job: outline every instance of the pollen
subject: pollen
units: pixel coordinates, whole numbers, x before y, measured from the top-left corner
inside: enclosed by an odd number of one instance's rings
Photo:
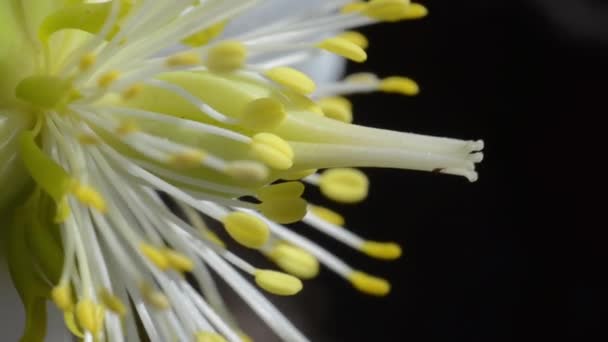
[[[288,273],[302,279],[311,279],[318,275],[319,271],[319,262],[315,257],[305,250],[285,243],[278,243],[271,251],[268,255],[279,267]]]
[[[212,72],[230,72],[242,68],[247,58],[247,49],[241,42],[235,41],[224,41],[213,46],[209,51],[206,59],[205,64]]]
[[[383,296],[387,295],[390,291],[391,287],[389,282],[384,279],[380,278],[358,271],[353,271],[348,277],[349,280],[354,287],[364,293],[376,296]]]
[[[404,77],[393,76],[384,79],[380,82],[379,89],[382,91],[392,93],[399,93],[405,95],[413,96],[418,94],[420,90],[416,82],[411,79]]]
[[[86,53],[80,60],[79,67],[81,71],[85,71],[91,68],[96,63],[97,59],[97,55],[93,53]]]
[[[269,270],[256,270],[254,275],[256,284],[261,288],[272,294],[283,296],[289,296],[294,295],[301,291],[303,287],[301,280],[291,275],[280,272]]]
[[[171,56],[166,59],[166,65],[169,67],[176,67],[195,66],[201,64],[201,58],[198,53],[190,52],[176,54]]]
[[[51,297],[56,306],[61,310],[65,312],[73,310],[74,303],[72,293],[70,286],[66,284],[62,284],[57,286],[52,289],[51,293]]]
[[[268,240],[270,236],[270,232],[266,223],[259,218],[250,214],[242,212],[233,212],[223,217],[222,222],[228,234],[236,241],[242,245],[254,249],[258,249],[264,245]]]
[[[348,59],[355,62],[364,62],[367,58],[367,54],[361,47],[354,43],[349,40],[339,37],[334,37],[322,41],[316,46],[319,48],[338,55]]]
[[[309,209],[312,213],[320,218],[325,221],[337,226],[342,226],[345,224],[345,220],[343,216],[336,212],[332,210],[325,207],[309,205]]]
[[[97,82],[98,86],[101,88],[107,88],[121,77],[121,73],[119,71],[113,70],[107,72],[101,76],[99,78]]]
[[[325,171],[321,176],[319,182],[319,186],[322,193],[329,198],[335,201],[345,203],[355,203],[364,200],[367,196],[369,188],[369,181],[363,172],[356,169],[348,168],[338,168]]]
[[[397,259],[401,256],[402,252],[401,248],[398,244],[390,242],[384,243],[385,242],[366,241],[361,245],[360,250],[369,256],[380,259],[388,260],[392,260]]]
[[[315,82],[305,74],[299,71],[289,67],[276,67],[265,72],[264,75],[269,79],[301,95],[308,95],[314,92],[316,88]]]
[[[75,181],[70,190],[70,191],[79,201],[88,206],[97,210],[102,213],[107,212],[107,205],[105,200],[101,194],[98,191],[91,187]]]
[[[272,98],[259,98],[247,104],[239,120],[240,124],[248,128],[258,131],[264,131],[271,130],[279,126],[284,121],[287,116],[285,109],[281,102]]]
[[[196,342],[224,342],[228,341],[225,338],[218,334],[213,332],[208,332],[204,331],[206,332],[199,332],[195,334],[196,340]]]
[[[259,133],[254,136],[251,145],[252,153],[261,161],[272,168],[279,170],[288,170],[293,164],[294,153],[290,145],[284,140],[275,134],[267,133]]]
[[[161,250],[149,244],[145,243],[141,243],[139,247],[140,252],[154,265],[159,269],[164,271],[169,269],[170,265],[170,262],[165,253]]]
[[[104,320],[104,310],[103,306],[96,303],[89,299],[83,299],[76,304],[75,311],[75,316],[80,326],[87,331],[91,332],[94,335],[98,335],[103,328]]]

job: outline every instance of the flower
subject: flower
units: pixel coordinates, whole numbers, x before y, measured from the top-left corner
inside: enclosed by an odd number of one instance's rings
[[[375,91],[413,95],[419,91],[415,81],[402,77],[379,78],[372,74],[358,74],[334,83],[315,84],[307,75],[289,66],[328,52],[362,63],[366,58],[366,37],[349,29],[370,24],[425,17],[426,8],[406,0],[326,1],[305,11],[287,13],[277,21],[258,22],[246,29],[230,26],[231,19],[246,16],[263,3],[252,0],[125,0],[103,1],[55,0],[11,0],[0,3],[0,71],[4,77],[0,82],[0,205],[11,219],[6,230],[6,252],[11,274],[26,308],[27,320],[23,341],[41,341],[44,336],[44,303],[49,298],[63,311],[68,329],[85,340],[132,341],[147,337],[153,340],[239,341],[245,339],[218,292],[211,271],[226,281],[281,338],[290,342],[308,340],[249,282],[274,295],[294,295],[302,289],[302,280],[316,276],[321,263],[369,295],[384,296],[391,290],[388,281],[352,268],[334,254],[282,225],[300,221],[372,257],[393,260],[401,255],[399,244],[366,240],[343,228],[344,218],[329,209],[308,204],[302,197],[305,182],[337,202],[354,203],[366,198],[369,182],[363,173],[351,167],[387,167],[430,171],[461,176],[476,181],[475,164],[481,160],[483,143],[394,132],[353,125],[351,104],[341,95]],[[230,251],[210,222],[219,222],[226,234],[243,246],[258,250],[284,271],[259,269]],[[195,279],[200,291],[184,275]]]

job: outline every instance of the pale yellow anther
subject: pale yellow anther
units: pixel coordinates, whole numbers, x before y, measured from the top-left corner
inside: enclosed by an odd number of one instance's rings
[[[388,260],[392,260],[396,259],[400,257],[402,253],[402,249],[398,244],[391,242],[383,242],[369,241],[365,241],[360,247],[361,251],[369,256],[380,259]]]
[[[175,270],[181,272],[191,272],[194,268],[194,262],[187,256],[172,249],[163,249],[164,254],[169,263],[170,267]]]
[[[337,226],[342,226],[345,224],[345,220],[343,216],[336,212],[327,208],[319,206],[309,205],[309,211],[323,220]]]
[[[127,101],[131,100],[137,96],[142,92],[144,88],[143,85],[139,84],[134,84],[123,91],[121,95],[123,100]]]
[[[309,279],[315,277],[319,272],[319,262],[312,254],[298,247],[283,243],[278,243],[270,252],[268,255],[281,269],[301,279]]]
[[[262,188],[257,191],[256,196],[259,200],[263,201],[267,201],[278,200],[286,198],[296,198],[301,197],[305,190],[305,186],[300,182],[294,181],[270,185]]]
[[[352,104],[346,98],[337,96],[335,97],[330,97],[324,98],[316,102],[322,109],[326,117],[343,122],[347,123],[351,123],[353,121]]]
[[[367,274],[363,272],[357,271],[353,271],[348,277],[348,279],[355,288],[364,293],[376,296],[383,296],[387,295],[390,291],[391,287],[389,282],[384,279]]]
[[[198,332],[195,334],[196,340],[196,342],[226,342],[227,340],[222,336],[216,333],[212,332]]]
[[[232,212],[222,218],[222,222],[228,234],[236,241],[244,246],[255,249],[262,247],[268,240],[270,236],[270,232],[266,223],[256,216],[242,212]]]
[[[165,310],[170,308],[170,302],[168,298],[161,292],[154,289],[153,287],[146,283],[142,283],[140,287],[140,291],[144,300],[149,304],[158,310]]]
[[[76,321],[75,312],[72,310],[69,311],[64,311],[63,314],[64,318],[64,322],[69,331],[75,336],[79,338],[84,339],[84,333],[79,325]]]
[[[417,19],[422,18],[428,15],[428,10],[424,5],[416,3],[412,3],[406,8],[405,13],[402,14],[402,19]]]
[[[170,156],[169,163],[173,166],[177,168],[183,169],[192,168],[196,167],[201,166],[206,157],[206,153],[204,151],[192,149],[174,154]]]
[[[359,84],[376,85],[379,81],[378,76],[372,73],[366,72],[360,72],[358,73],[354,73],[347,76],[344,80],[345,82]]]
[[[109,71],[104,74],[100,76],[97,82],[99,87],[103,88],[107,88],[108,87],[113,83],[120,78],[121,74],[119,71],[114,70],[110,71]]]
[[[80,70],[83,71],[87,70],[93,66],[96,62],[97,58],[96,54],[92,53],[88,53],[81,57],[79,65]]]
[[[101,194],[98,191],[91,187],[83,184],[77,181],[74,181],[71,186],[70,193],[79,201],[89,207],[93,208],[102,213],[107,212],[107,205],[105,200]]]
[[[311,175],[317,172],[317,169],[304,169],[306,170],[295,171],[286,173],[281,176],[281,179],[288,180],[299,180]]]
[[[202,60],[199,54],[192,52],[187,52],[183,53],[176,54],[171,56],[166,59],[166,65],[169,67],[180,67],[195,66],[201,64]]]
[[[209,70],[216,72],[230,72],[242,68],[247,58],[247,49],[241,42],[235,41],[225,41],[217,44],[210,48],[205,63]]]
[[[283,224],[287,224],[294,223],[301,220],[306,214],[308,204],[303,198],[278,198],[269,201],[265,201],[257,205],[257,209],[265,216],[273,221]]]
[[[116,133],[121,136],[125,136],[139,131],[139,127],[135,121],[131,120],[123,120],[118,126],[116,129]]]
[[[287,116],[287,114],[282,103],[275,99],[271,98],[259,98],[247,104],[242,114],[239,119],[239,123],[247,128],[259,131],[264,131],[271,130],[279,126],[284,121]]]
[[[244,160],[238,160],[229,162],[224,170],[224,173],[238,180],[245,182],[256,183],[261,182],[267,179],[269,172],[267,167],[260,162]]]
[[[303,287],[301,280],[291,275],[280,272],[269,270],[256,270],[254,275],[256,284],[261,288],[272,294],[286,296],[294,295],[301,291]]]
[[[166,270],[170,268],[170,263],[165,253],[161,250],[149,244],[145,243],[141,243],[139,247],[139,251],[154,265],[161,270]]]
[[[99,298],[105,307],[119,316],[124,317],[127,313],[127,308],[120,298],[112,293],[106,289],[99,290]]]
[[[380,21],[393,22],[405,19],[404,17],[410,4],[410,0],[371,0],[367,5],[362,11],[363,14]]]
[[[60,284],[52,289],[51,294],[51,298],[55,304],[60,310],[64,311],[70,311],[73,309],[74,303],[71,289],[69,284]]]
[[[84,145],[95,145],[99,143],[99,142],[98,138],[90,134],[82,134],[78,136],[78,142]]]
[[[222,33],[228,21],[225,20],[218,23],[210,26],[206,26],[204,29],[199,31],[184,39],[182,42],[190,46],[196,47],[205,45],[220,34]]]
[[[379,85],[379,90],[386,92],[393,93],[397,93],[412,96],[418,94],[420,90],[416,82],[411,79],[405,77],[393,76],[394,77],[389,77],[382,80]]]
[[[279,170],[288,170],[293,164],[294,153],[290,145],[284,140],[275,134],[267,133],[260,133],[253,136],[251,146],[252,153],[261,161],[270,167]]]
[[[98,304],[94,302],[90,299],[83,299],[77,303],[74,311],[76,319],[79,325],[85,330],[91,332],[95,336],[99,334],[103,328],[104,322],[104,315],[105,311],[103,306]]]
[[[316,86],[313,80],[305,74],[292,68],[286,67],[276,67],[265,72],[264,75],[269,79],[297,93],[304,95],[308,95],[314,92],[316,88]]]
[[[365,2],[361,1],[354,1],[352,2],[347,4],[343,6],[340,10],[341,13],[346,14],[357,12],[359,12],[365,9],[367,4]]]
[[[347,40],[363,49],[367,49],[369,45],[369,42],[367,38],[362,34],[356,31],[346,31],[337,36],[339,37]]]
[[[343,57],[355,62],[364,62],[367,58],[367,54],[361,47],[354,43],[346,39],[339,37],[332,38],[326,39],[316,45],[319,48],[325,50]]]
[[[369,188],[369,182],[367,176],[362,172],[356,169],[348,168],[337,168],[328,170],[321,174],[319,181],[319,186],[322,193],[329,198],[338,202],[347,203],[354,203],[364,200],[367,196]]]

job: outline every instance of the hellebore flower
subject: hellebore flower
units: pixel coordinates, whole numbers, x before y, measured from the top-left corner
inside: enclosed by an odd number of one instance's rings
[[[371,74],[352,75],[341,81],[318,84],[292,66],[329,52],[359,63],[366,59],[366,37],[349,29],[372,24],[425,17],[426,8],[406,0],[324,1],[297,12],[287,7],[279,19],[233,26],[232,21],[265,7],[264,0],[124,0],[102,1],[56,0],[5,0],[0,3],[0,199],[4,248],[12,278],[26,308],[27,320],[23,341],[41,341],[45,333],[45,303],[49,298],[63,311],[66,324],[73,334],[87,341],[240,341],[245,339],[216,287],[214,277],[223,278],[283,341],[308,340],[249,282],[274,295],[294,295],[302,289],[302,280],[316,276],[320,263],[349,281],[356,289],[372,295],[385,296],[390,290],[389,282],[353,268],[312,241],[281,225],[302,221],[345,244],[379,259],[396,259],[402,252],[397,243],[368,241],[340,227],[344,219],[332,210],[308,204],[302,197],[305,182],[337,202],[352,203],[365,199],[369,182],[363,173],[351,167],[384,167],[431,171],[476,179],[475,164],[481,160],[483,143],[381,130],[352,124],[352,108],[344,94],[378,91],[415,95],[419,89],[414,81],[401,77],[379,78]],[[218,222],[232,239],[269,257],[283,272],[257,268],[228,249],[210,221]]]

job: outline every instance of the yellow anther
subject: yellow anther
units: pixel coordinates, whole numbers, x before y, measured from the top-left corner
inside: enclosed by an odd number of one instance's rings
[[[174,67],[195,66],[201,64],[202,60],[199,54],[192,52],[187,52],[183,53],[176,54],[171,56],[166,59],[166,65],[169,67]]]
[[[268,168],[264,165],[259,162],[254,161],[240,160],[228,162],[224,171],[226,174],[238,180],[246,182],[256,183],[261,182],[267,179],[268,175]]]
[[[259,98],[247,104],[239,120],[239,123],[248,128],[259,131],[271,130],[279,126],[287,116],[287,114],[282,103],[275,99],[271,98]]]
[[[278,243],[268,255],[279,267],[288,273],[302,279],[309,279],[315,277],[319,272],[319,263],[317,259],[308,252],[300,248],[284,243]]]
[[[87,70],[93,66],[96,62],[97,58],[96,54],[92,53],[88,53],[81,57],[79,65],[80,70],[84,71]]]
[[[225,338],[218,334],[213,332],[198,332],[195,334],[196,340],[196,342],[224,342],[228,341]]]
[[[68,284],[60,284],[52,289],[51,293],[51,297],[53,301],[58,308],[63,311],[72,311],[74,303],[72,294],[72,290]]]
[[[329,97],[321,99],[317,103],[322,109],[326,117],[343,122],[347,123],[351,123],[353,119],[352,108],[350,101],[343,97]]]
[[[285,224],[294,223],[301,220],[306,214],[308,204],[303,198],[279,198],[269,201],[265,201],[259,204],[257,208],[264,216],[278,223]]]
[[[346,31],[337,36],[339,37],[347,40],[363,49],[367,49],[369,45],[369,41],[368,40],[364,35],[356,31]]]
[[[106,289],[99,290],[99,297],[102,302],[106,308],[118,315],[118,316],[123,317],[127,314],[127,310],[126,305],[122,302],[120,298],[110,292]]]
[[[98,335],[103,328],[104,320],[104,307],[96,303],[89,299],[83,299],[76,304],[75,312],[75,316],[78,323],[83,329],[90,332],[94,335]]]
[[[143,283],[140,287],[140,291],[144,300],[155,308],[159,310],[165,310],[170,308],[170,302],[168,298],[161,292],[154,289],[147,283]]]
[[[227,21],[223,21],[208,27],[204,29],[191,35],[182,41],[187,45],[196,47],[205,45],[213,39],[223,32],[224,28],[226,25]]]
[[[84,185],[76,181],[74,181],[70,189],[70,191],[79,201],[87,206],[95,209],[102,213],[107,212],[107,206],[106,202],[100,193],[90,186]]]
[[[378,84],[379,80],[377,76],[377,75],[367,72],[358,72],[360,73],[355,73],[351,74],[346,77],[345,77],[344,81],[350,83],[363,84],[374,85]]]
[[[203,162],[206,157],[206,153],[204,151],[192,149],[171,155],[170,158],[169,163],[175,167],[182,169],[192,168],[200,166]]]
[[[189,272],[193,270],[194,266],[194,262],[187,256],[174,250],[168,248],[163,250],[165,256],[169,263],[170,267],[177,271],[184,272]]]
[[[289,172],[281,176],[281,179],[288,180],[299,180],[311,175],[317,172],[317,169],[305,169],[305,170]]]
[[[380,21],[393,22],[405,19],[404,16],[407,12],[407,10],[410,5],[410,0],[371,0],[363,10],[362,13],[372,18]]]
[[[222,222],[228,234],[237,242],[247,247],[257,249],[263,246],[268,241],[270,234],[269,228],[265,222],[259,218],[250,214],[242,212],[231,212],[222,219]]]
[[[348,279],[355,288],[364,293],[376,296],[383,296],[387,295],[390,291],[391,287],[389,282],[384,279],[380,278],[358,271],[353,271],[348,277]]]
[[[422,18],[428,15],[428,9],[424,6],[421,4],[415,3],[411,3],[407,8],[403,14],[401,19],[417,19]]]
[[[309,205],[309,209],[312,213],[325,221],[338,226],[343,226],[345,222],[344,217],[338,213],[325,207]]]
[[[364,200],[367,196],[369,188],[369,182],[365,174],[359,170],[348,168],[338,168],[325,171],[321,176],[319,182],[319,186],[322,193],[329,198],[338,202],[347,203],[354,203]]]
[[[131,100],[137,96],[142,92],[144,88],[143,85],[139,84],[135,84],[123,91],[121,95],[123,100],[126,101]]]
[[[399,93],[405,95],[410,95],[410,96],[418,94],[420,90],[416,82],[411,79],[404,77],[392,76],[394,77],[389,77],[382,80],[379,85],[379,89],[382,91],[392,93]]]
[[[80,136],[79,134],[78,140],[81,144],[86,145],[95,145],[99,143],[99,140],[94,136],[90,134],[81,134]]]
[[[203,238],[212,243],[222,248],[225,248],[226,246],[223,240],[216,234],[213,231],[207,230],[206,231],[202,233]]]
[[[230,72],[241,68],[245,63],[247,56],[247,51],[245,46],[241,42],[235,41],[226,41],[219,43],[210,48],[205,63],[209,70],[216,72]]]
[[[139,131],[139,128],[136,122],[132,120],[123,120],[116,129],[116,133],[121,136],[125,136],[135,132]]]
[[[286,198],[296,198],[301,197],[305,190],[305,186],[301,182],[293,181],[291,182],[287,182],[276,184],[270,185],[262,188],[257,191],[256,196],[259,200],[263,201],[267,201],[278,200]]]
[[[140,252],[153,264],[158,268],[163,271],[169,269],[170,263],[165,253],[159,249],[149,244],[145,243],[141,243],[139,247]]]
[[[343,6],[340,11],[341,13],[346,14],[350,13],[359,12],[365,9],[367,5],[365,2],[361,1],[354,1]]]
[[[64,321],[66,326],[71,333],[77,337],[84,339],[84,333],[76,321],[75,313],[72,311],[64,311]]]
[[[352,42],[346,39],[339,37],[332,38],[326,39],[321,42],[317,44],[317,47],[356,62],[363,62],[367,59],[367,55],[365,51],[359,46]]]
[[[402,249],[398,244],[390,242],[384,243],[385,242],[365,241],[360,247],[361,251],[369,256],[380,259],[388,260],[392,260],[396,259],[400,257],[402,253]]]
[[[288,170],[293,164],[294,153],[290,145],[284,140],[275,134],[267,133],[260,133],[253,136],[251,146],[253,154],[260,160],[272,168],[279,170]]]
[[[301,291],[303,286],[301,280],[293,276],[280,272],[269,270],[256,270],[254,275],[256,284],[261,288],[272,294],[284,296],[294,295]]]
[[[315,82],[305,74],[292,68],[286,67],[276,67],[265,72],[264,75],[269,79],[297,93],[304,95],[308,95],[314,92],[316,88]]]
[[[119,71],[113,70],[114,71],[109,71],[101,76],[100,77],[97,82],[99,87],[103,88],[107,88],[108,87],[113,83],[120,78],[121,74]]]

